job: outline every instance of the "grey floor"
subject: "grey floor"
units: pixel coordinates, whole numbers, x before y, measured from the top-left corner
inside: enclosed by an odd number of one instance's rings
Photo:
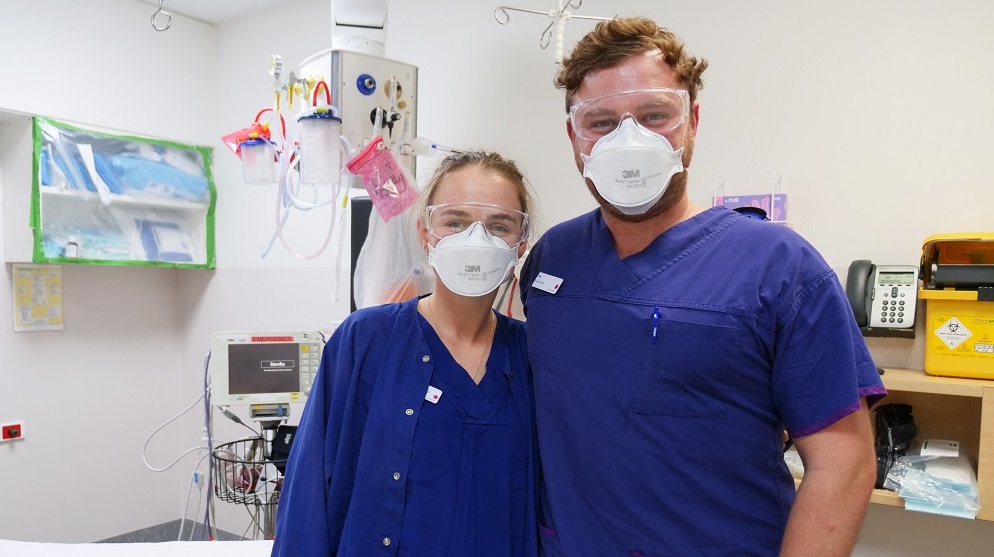
[[[97,543],[139,543],[177,541],[179,534],[181,520],[177,520],[130,532],[102,540]],[[190,520],[186,520],[183,526],[182,541],[192,540],[197,541],[203,541],[210,538],[204,534],[203,524],[199,522],[195,523]],[[217,533],[217,539],[223,541],[239,540],[240,536],[220,529]]]

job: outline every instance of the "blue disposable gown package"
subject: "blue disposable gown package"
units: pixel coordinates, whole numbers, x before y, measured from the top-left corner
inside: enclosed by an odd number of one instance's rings
[[[121,188],[123,193],[134,193],[179,199],[195,202],[206,202],[209,198],[209,189],[206,177],[192,174],[179,169],[167,163],[130,154],[121,154],[104,157],[104,161],[115,183],[124,184]]]
[[[897,492],[905,501],[905,509],[937,514],[967,518],[975,518],[980,509],[979,494],[976,476],[966,455],[960,454],[956,456],[933,456],[909,455],[898,458],[888,474],[884,484],[886,488]]]

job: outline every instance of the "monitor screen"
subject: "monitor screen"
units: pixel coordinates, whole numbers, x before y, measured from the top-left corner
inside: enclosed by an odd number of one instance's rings
[[[249,404],[254,405],[281,404],[293,402],[305,402],[318,370],[324,339],[320,332],[299,332],[228,332],[216,333],[213,338],[210,362],[211,394],[213,405]]]
[[[231,394],[245,395],[259,393],[300,392],[300,378],[299,374],[300,362],[299,344],[291,342],[282,342],[270,343],[228,344],[228,368],[229,390]]]

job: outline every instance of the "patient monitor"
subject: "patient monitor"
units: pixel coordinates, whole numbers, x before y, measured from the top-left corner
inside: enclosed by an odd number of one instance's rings
[[[290,402],[305,403],[318,371],[324,339],[321,333],[316,331],[278,331],[274,332],[217,332],[212,338],[210,362],[211,403],[218,406],[249,405],[249,416],[260,421],[284,420],[289,416]]]

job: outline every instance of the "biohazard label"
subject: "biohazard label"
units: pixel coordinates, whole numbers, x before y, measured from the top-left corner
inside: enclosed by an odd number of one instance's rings
[[[933,332],[946,344],[949,349],[954,349],[968,339],[973,333],[956,317],[952,317]]]

